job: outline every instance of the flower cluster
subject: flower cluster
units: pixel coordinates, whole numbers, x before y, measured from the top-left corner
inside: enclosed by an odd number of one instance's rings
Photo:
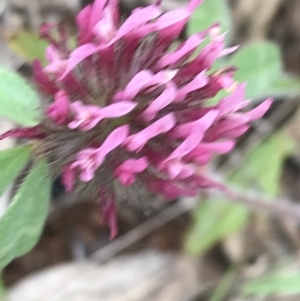
[[[171,200],[183,196],[195,196],[200,189],[214,186],[203,168],[215,154],[225,154],[233,148],[236,138],[247,131],[250,122],[261,117],[271,105],[271,99],[267,100],[254,109],[245,112],[244,108],[250,103],[245,98],[245,84],[236,83],[233,78],[234,67],[212,72],[212,66],[217,59],[234,51],[237,47],[225,48],[225,40],[217,23],[206,30],[193,35],[179,43],[177,39],[195,9],[203,1],[193,0],[185,7],[166,12],[162,11],[158,3],[142,8],[135,9],[126,20],[120,20],[117,0],[96,0],[93,4],[84,8],[76,18],[78,33],[76,48],[72,49],[70,40],[63,26],[42,25],[41,35],[50,42],[45,54],[49,63],[44,69],[37,60],[33,65],[35,81],[48,102],[43,119],[36,127],[16,129],[2,135],[1,139],[10,136],[39,140],[54,172],[62,173],[62,181],[67,191],[73,191],[76,187],[84,185],[98,194],[104,218],[111,227],[111,236],[116,235],[115,204],[115,185],[129,186],[137,182],[148,190]],[[227,96],[211,106],[209,100],[224,90]]]

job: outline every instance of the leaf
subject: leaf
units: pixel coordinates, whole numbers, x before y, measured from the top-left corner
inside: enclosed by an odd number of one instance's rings
[[[268,91],[268,95],[267,96],[281,97],[288,96],[296,96],[300,94],[300,82],[299,78],[297,78],[283,74],[282,75],[270,82],[270,85],[267,91]]]
[[[197,33],[205,29],[206,29],[212,25],[217,22],[221,24],[222,32],[228,32],[226,36],[229,41],[230,36],[232,24],[231,19],[230,10],[225,0],[205,0],[195,11],[192,15],[188,24],[188,34],[189,36],[195,33]]]
[[[209,301],[221,301],[225,299],[227,294],[229,293],[235,280],[237,276],[237,270],[234,266],[230,268],[222,278],[217,287],[210,298]]]
[[[24,31],[13,36],[8,42],[9,45],[12,50],[16,53],[24,57],[27,61],[31,62],[32,60],[37,59],[41,60],[42,63],[45,63],[45,50],[48,44],[47,41],[40,39],[39,35],[35,33]]]
[[[7,295],[7,291],[5,286],[4,284],[3,277],[1,277],[0,280],[0,300],[3,301],[8,301]]]
[[[24,167],[28,160],[30,155],[31,150],[30,147],[25,145],[26,146],[20,146],[1,151],[0,154],[0,164],[1,168],[0,177],[0,195],[2,195],[7,187],[17,176]]]
[[[298,95],[300,92],[300,83],[299,79],[288,77],[283,74],[283,69],[280,51],[278,46],[273,43],[264,41],[251,44],[243,47],[234,53],[226,64],[236,66],[238,69],[235,75],[235,79],[240,82],[247,82],[246,94],[248,98],[259,99],[272,96]]]
[[[1,115],[10,119],[17,123],[28,126],[32,126],[38,123],[40,113],[38,109],[39,105],[39,101],[37,93],[27,84],[25,80],[15,73],[11,71],[4,68],[0,67],[0,113]]]
[[[192,229],[187,238],[186,244],[186,248],[189,253],[196,254],[201,254],[206,251],[220,240],[237,231],[242,228],[247,220],[248,211],[246,207],[242,205],[238,205],[218,199],[211,199],[203,202],[196,210],[194,217],[195,222]]]
[[[250,295],[260,296],[264,296],[276,294],[300,294],[300,272],[295,272],[283,273],[279,273],[268,275],[262,278],[257,279],[247,282],[242,288],[243,293]]]
[[[243,167],[233,178],[234,182],[240,186],[246,188],[248,184],[245,180],[246,178],[250,178],[254,179],[256,187],[259,188],[262,193],[270,197],[275,197],[278,192],[279,183],[281,172],[282,164],[287,155],[291,153],[295,146],[288,135],[284,131],[273,134],[269,139],[264,141],[258,146],[249,150],[244,162]]]
[[[0,220],[0,268],[5,267],[11,260],[28,252],[37,242],[40,236],[44,223],[46,219],[49,205],[50,193],[50,180],[48,176],[48,167],[45,160],[42,160],[36,164],[29,174],[13,199],[12,202]]]

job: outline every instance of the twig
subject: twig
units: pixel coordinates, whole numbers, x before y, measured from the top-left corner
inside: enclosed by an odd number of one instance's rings
[[[273,215],[280,218],[286,218],[293,219],[300,223],[300,205],[296,204],[293,204],[291,200],[285,199],[269,199],[259,194],[249,191],[241,192],[230,186],[224,185],[223,191],[214,191],[209,193],[210,197],[216,197],[224,199],[224,195],[232,202],[245,205],[249,208],[255,211],[265,212]]]

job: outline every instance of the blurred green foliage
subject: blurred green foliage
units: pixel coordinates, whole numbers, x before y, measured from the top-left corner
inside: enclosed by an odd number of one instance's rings
[[[37,124],[39,120],[40,115],[39,106],[39,98],[37,94],[28,84],[25,80],[16,73],[7,69],[0,67],[0,108],[1,116],[8,118],[17,123],[27,126],[32,126]]]
[[[38,34],[26,31],[24,31],[15,35],[8,40],[9,45],[12,50],[30,62],[34,60],[35,59],[39,59],[43,64],[46,63],[45,56],[45,50],[48,44],[48,42],[40,38]]]
[[[45,221],[47,217],[50,197],[50,179],[48,176],[48,167],[45,160],[41,160],[35,164],[13,198],[5,213],[0,219],[0,269],[4,268],[11,260],[28,252],[37,242],[40,236]],[[27,152],[27,150],[23,148],[23,152]],[[20,151],[19,156],[23,155]]]

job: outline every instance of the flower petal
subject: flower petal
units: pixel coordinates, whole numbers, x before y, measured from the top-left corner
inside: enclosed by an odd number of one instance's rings
[[[158,17],[162,12],[156,5],[151,5],[137,10],[136,10],[129,16],[121,26],[117,32],[115,37],[106,45],[109,46],[113,44],[130,33],[136,29],[140,29],[148,22]]]
[[[149,121],[153,119],[159,111],[167,106],[171,103],[172,103],[175,98],[176,93],[176,89],[174,84],[170,83],[168,83],[165,90],[155,99],[151,101],[148,107],[143,111],[142,116],[147,121]]]
[[[176,97],[176,101],[183,101],[187,94],[191,92],[199,89],[202,88],[208,84],[209,80],[207,76],[205,75],[206,69],[199,74],[190,82],[180,89],[177,93]]]
[[[74,69],[78,64],[86,58],[93,54],[98,50],[97,46],[91,43],[87,43],[89,44],[85,44],[77,48],[71,53],[66,65],[66,67],[64,73],[60,76],[58,80],[61,80],[66,77],[66,75],[70,73],[70,71]]]
[[[64,91],[60,91],[55,94],[55,99],[53,103],[49,106],[46,112],[47,116],[51,119],[58,125],[64,125],[68,118],[69,108],[69,99],[67,93]]]
[[[169,53],[164,56],[156,63],[155,68],[158,69],[166,68],[166,67],[176,63],[182,59],[182,58],[196,50],[199,45],[204,41],[204,38],[202,34],[195,34],[191,36],[190,36],[186,42],[182,44],[180,48],[177,50],[171,53]]]
[[[148,166],[149,165],[148,161],[146,157],[141,157],[143,158],[135,159],[129,159],[122,163],[115,171],[115,175],[120,181],[124,186],[128,186],[132,184],[134,182],[136,173],[140,173],[145,170]]]
[[[124,125],[117,128],[111,132],[98,150],[97,155],[97,164],[100,166],[108,153],[109,153],[116,148],[123,144],[129,133],[129,127],[128,125]]]
[[[171,130],[174,126],[176,122],[175,116],[172,113],[167,115],[156,121],[143,130],[139,132],[136,134],[129,136],[124,143],[126,147],[129,151],[137,151],[141,150],[146,143],[152,138],[159,135],[167,132]]]
[[[128,101],[124,101],[126,100],[122,101],[112,104],[100,109],[99,114],[101,117],[101,119],[108,118],[114,118],[121,117],[131,112],[137,105],[137,103],[136,102]]]
[[[195,121],[190,122],[180,125],[175,128],[174,129],[171,134],[174,138],[188,137],[191,133],[196,132],[200,134],[205,132],[214,122],[218,116],[220,111],[216,110],[210,110],[202,117]]]
[[[75,182],[75,171],[72,167],[71,169],[71,164],[67,164],[69,165],[65,165],[62,169],[62,176],[61,180],[64,187],[67,192],[69,192],[73,191],[74,186]]]

